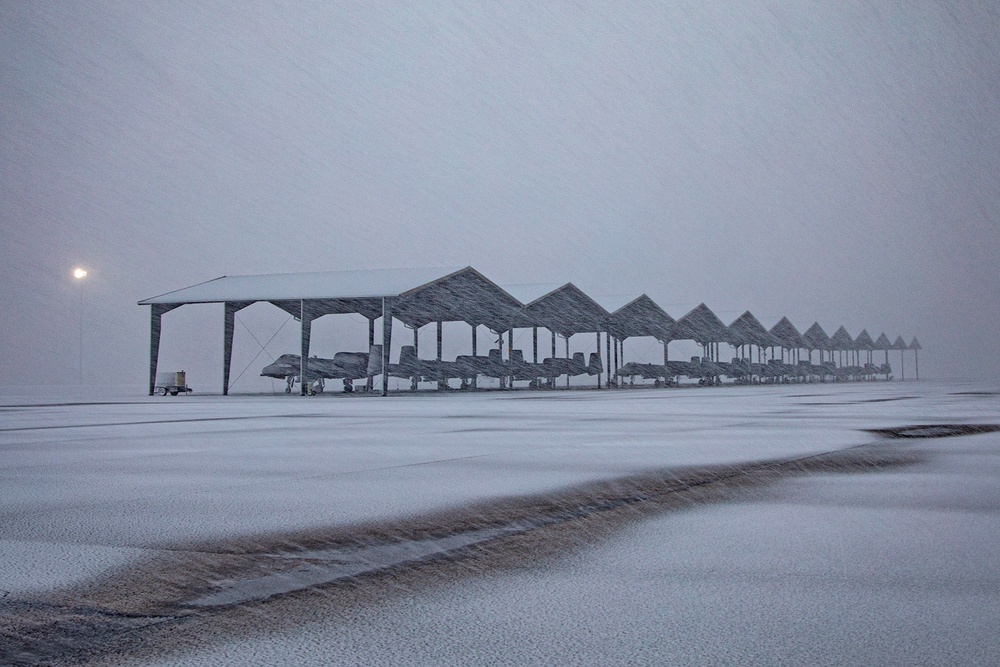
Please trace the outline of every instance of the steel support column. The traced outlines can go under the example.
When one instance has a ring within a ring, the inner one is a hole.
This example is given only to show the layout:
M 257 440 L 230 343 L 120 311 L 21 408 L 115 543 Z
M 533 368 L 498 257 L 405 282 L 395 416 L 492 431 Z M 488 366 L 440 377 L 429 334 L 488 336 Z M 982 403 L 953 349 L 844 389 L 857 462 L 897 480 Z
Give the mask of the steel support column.
M 369 352 L 370 354 L 375 343 L 374 318 L 368 318 L 368 337 Z M 373 376 L 369 375 L 366 379 L 366 391 L 370 392 L 373 388 Z
M 311 324 L 312 318 L 311 313 L 306 309 L 306 300 L 300 300 L 300 319 L 301 341 L 300 364 L 300 395 L 306 395 L 307 391 L 307 381 L 306 377 L 308 370 L 308 362 L 311 333 Z
M 611 357 L 611 339 L 612 337 L 610 329 L 605 332 L 605 349 L 607 364 L 607 387 L 610 389 L 612 385 L 613 378 L 612 373 L 613 371 Z
M 383 397 L 388 395 L 388 371 L 390 352 L 392 320 L 392 303 L 390 298 L 382 297 L 382 350 L 381 350 L 382 362 L 381 368 L 382 372 L 382 389 L 381 394 Z
M 616 336 L 613 343 L 614 347 L 613 358 L 613 367 L 617 379 L 617 372 L 619 369 L 619 356 L 618 349 L 619 351 L 618 343 L 618 339 Z
M 477 334 L 478 324 L 472 324 L 472 356 L 475 357 L 477 356 Z M 474 390 L 477 388 L 477 375 L 474 374 L 471 380 L 471 386 Z
M 566 359 L 570 359 L 569 342 L 570 336 L 573 334 L 565 334 L 565 355 Z M 567 373 L 566 384 L 567 390 L 570 386 L 570 382 L 571 378 L 569 374 Z
M 436 324 L 436 358 L 438 362 L 442 362 L 443 344 L 443 322 L 439 320 Z M 448 389 L 448 380 L 438 378 L 438 390 Z
M 155 388 L 155 380 L 158 363 L 158 356 L 161 333 L 161 323 L 162 315 L 178 307 L 180 304 L 151 304 L 150 346 L 149 387 L 149 395 L 153 396 Z
M 512 391 L 514 388 L 514 370 L 513 347 L 513 335 L 514 331 L 513 327 L 507 330 L 508 344 L 508 386 Z
M 223 395 L 228 395 L 231 372 L 231 361 L 235 324 L 235 314 L 240 310 L 250 305 L 250 302 L 225 302 L 224 327 L 224 334 L 223 385 Z
M 600 357 L 601 343 L 601 335 L 599 330 L 596 334 L 596 354 Z M 600 389 L 601 387 L 601 373 L 597 373 L 597 388 Z

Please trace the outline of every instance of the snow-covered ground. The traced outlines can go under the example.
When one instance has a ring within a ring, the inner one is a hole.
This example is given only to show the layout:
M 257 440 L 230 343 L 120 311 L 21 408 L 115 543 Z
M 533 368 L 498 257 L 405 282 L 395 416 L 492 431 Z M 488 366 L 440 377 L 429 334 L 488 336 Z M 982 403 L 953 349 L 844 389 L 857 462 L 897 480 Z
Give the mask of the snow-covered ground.
M 831 452 L 878 440 L 864 429 L 923 423 L 1000 423 L 1000 398 L 995 384 L 930 382 L 631 390 L 398 395 L 390 397 L 202 396 L 154 398 L 112 393 L 90 400 L 70 396 L 0 393 L 0 589 L 4 605 L 52 600 L 68 605 L 83 586 L 100 592 L 162 562 L 167 579 L 180 554 L 246 549 L 295 536 L 410 522 L 508 498 L 556 493 L 608 479 L 641 477 L 646 471 L 718 466 Z M 1000 434 L 879 444 L 921 454 L 919 463 L 877 471 L 790 476 L 735 497 L 635 517 L 614 528 L 576 534 L 567 525 L 538 531 L 558 538 L 524 538 L 524 544 L 546 552 L 538 561 L 496 567 L 497 555 L 463 560 L 461 577 L 441 565 L 418 582 L 403 582 L 359 600 L 323 587 L 312 597 L 293 594 L 257 604 L 249 618 L 226 610 L 189 623 L 179 635 L 150 634 L 150 643 L 189 647 L 154 659 L 138 651 L 136 661 L 165 664 L 996 664 L 1000 609 Z

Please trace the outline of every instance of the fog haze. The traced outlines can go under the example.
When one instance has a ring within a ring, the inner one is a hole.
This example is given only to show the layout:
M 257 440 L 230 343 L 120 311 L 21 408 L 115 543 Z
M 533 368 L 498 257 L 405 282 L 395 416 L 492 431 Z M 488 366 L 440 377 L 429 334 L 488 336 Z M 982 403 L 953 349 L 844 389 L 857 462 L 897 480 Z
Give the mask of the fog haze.
M 676 318 L 703 300 L 727 321 L 749 308 L 768 328 L 785 315 L 802 331 L 817 320 L 831 335 L 837 327 L 922 341 L 921 376 L 995 378 L 1000 372 L 994 337 L 1000 315 L 997 175 L 1000 169 L 1000 19 L 995 3 L 985 2 L 923 3 L 521 3 L 272 3 L 5 3 L 0 6 L 0 276 L 4 317 L 0 335 L 0 385 L 73 384 L 78 380 L 78 327 L 83 289 L 83 375 L 93 383 L 146 385 L 150 311 L 135 301 L 222 275 L 414 266 L 471 265 L 499 283 L 572 281 L 591 293 L 647 293 Z M 222 333 L 222 306 L 187 306 L 164 317 L 164 362 L 202 374 L 217 392 Z M 288 316 L 263 305 L 245 315 L 262 344 Z M 238 328 L 241 351 L 234 374 L 253 361 L 254 343 Z M 81 286 L 70 273 L 79 264 L 91 272 Z M 296 325 L 281 331 L 295 342 Z

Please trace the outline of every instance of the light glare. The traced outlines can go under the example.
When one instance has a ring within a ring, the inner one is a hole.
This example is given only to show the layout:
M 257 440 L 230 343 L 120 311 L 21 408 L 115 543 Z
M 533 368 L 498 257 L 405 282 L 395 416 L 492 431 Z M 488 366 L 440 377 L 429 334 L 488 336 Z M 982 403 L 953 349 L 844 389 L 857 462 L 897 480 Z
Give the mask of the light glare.
M 77 279 L 81 279 L 87 276 L 88 272 L 82 268 L 76 268 L 73 272 L 73 276 Z

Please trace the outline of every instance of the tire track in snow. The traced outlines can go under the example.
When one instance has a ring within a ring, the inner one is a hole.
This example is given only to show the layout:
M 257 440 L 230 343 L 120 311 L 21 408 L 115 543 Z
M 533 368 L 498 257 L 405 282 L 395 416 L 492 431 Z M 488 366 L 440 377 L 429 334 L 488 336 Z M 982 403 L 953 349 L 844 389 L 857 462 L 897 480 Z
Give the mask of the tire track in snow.
M 427 569 L 447 572 L 449 579 L 499 568 L 533 566 L 606 537 L 638 518 L 710 503 L 744 501 L 782 479 L 805 474 L 872 471 L 922 462 L 922 452 L 883 441 L 805 457 L 721 465 L 653 470 L 626 477 L 574 486 L 542 495 L 507 498 L 407 520 L 170 547 L 171 551 L 117 572 L 106 578 L 34 600 L 0 600 L 0 663 L 15 665 L 47 664 L 52 661 L 83 661 L 140 649 L 143 644 L 169 649 L 153 637 L 170 637 L 179 624 L 194 624 L 215 636 L 214 625 L 232 625 L 227 619 L 252 610 L 257 618 L 273 605 L 327 604 L 339 594 L 349 598 L 387 586 L 395 586 Z

